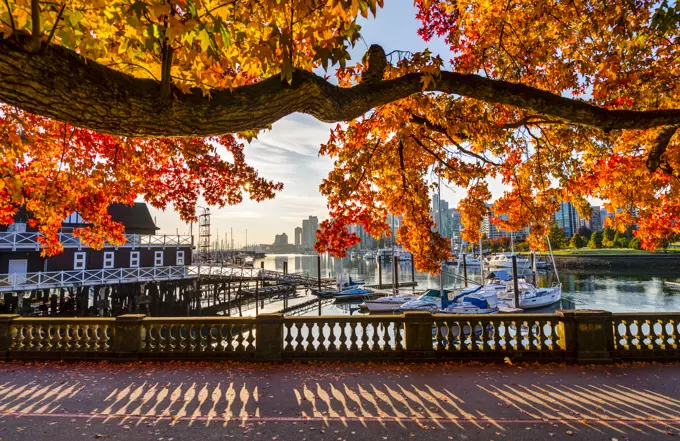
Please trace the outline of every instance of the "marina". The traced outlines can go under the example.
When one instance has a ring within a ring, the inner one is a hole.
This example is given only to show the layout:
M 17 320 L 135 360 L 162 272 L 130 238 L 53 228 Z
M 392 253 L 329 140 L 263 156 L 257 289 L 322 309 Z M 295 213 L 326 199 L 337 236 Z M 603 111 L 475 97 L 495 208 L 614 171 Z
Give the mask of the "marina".
M 623 312 L 635 310 L 650 312 L 663 312 L 680 308 L 680 290 L 675 286 L 680 286 L 680 270 L 664 269 L 657 270 L 652 269 L 596 270 L 560 270 L 559 280 L 562 284 L 562 299 L 557 303 L 531 311 L 536 312 L 552 312 L 562 309 L 602 309 L 614 312 Z M 387 261 L 380 266 L 372 259 L 353 258 L 338 259 L 322 256 L 321 269 L 324 276 L 334 278 L 338 272 L 346 272 L 355 280 L 365 281 L 367 286 L 377 286 L 380 272 L 384 281 L 390 281 L 393 274 L 393 265 Z M 292 255 L 275 255 L 256 260 L 256 265 L 264 261 L 264 266 L 271 269 L 282 268 L 283 262 L 287 262 L 292 271 L 316 275 L 316 256 Z M 415 272 L 415 287 L 402 287 L 411 282 L 411 271 L 410 262 L 400 262 L 398 271 L 400 287 L 398 293 L 404 295 L 412 295 L 414 291 L 423 291 L 427 289 L 438 289 L 439 277 Z M 352 303 L 326 303 L 321 306 L 321 315 L 360 314 L 359 301 Z M 456 286 L 460 289 L 462 275 L 455 264 L 446 266 L 446 272 L 443 277 L 445 288 Z M 549 288 L 558 281 L 550 270 L 541 270 L 537 273 L 536 286 Z M 479 268 L 467 267 L 470 286 L 481 281 Z M 303 312 L 308 315 L 318 315 L 318 308 Z M 391 287 L 383 290 L 391 291 Z

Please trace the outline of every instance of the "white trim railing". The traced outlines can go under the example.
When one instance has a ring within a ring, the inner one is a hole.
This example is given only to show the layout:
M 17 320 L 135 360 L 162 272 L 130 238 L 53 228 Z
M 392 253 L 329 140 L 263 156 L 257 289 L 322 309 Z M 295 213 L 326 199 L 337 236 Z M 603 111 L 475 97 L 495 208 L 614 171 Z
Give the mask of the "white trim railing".
M 175 280 L 193 278 L 198 276 L 188 274 L 188 266 L 166 266 L 162 267 L 123 268 L 113 269 L 77 270 L 27 273 L 0 274 L 0 292 L 23 291 L 38 289 L 56 288 L 70 286 L 88 286 L 168 280 Z
M 296 273 L 285 274 L 281 272 L 256 268 L 191 265 L 192 266 L 171 266 L 130 268 L 96 269 L 57 271 L 25 273 L 0 274 L 0 292 L 25 291 L 37 289 L 45 289 L 72 286 L 88 286 L 155 281 L 168 280 L 193 279 L 200 277 L 222 277 L 236 280 L 241 279 L 260 279 L 297 285 L 314 286 L 318 283 L 318 278 L 309 277 Z
M 115 248 L 163 247 L 172 246 L 193 246 L 193 238 L 189 235 L 157 235 L 125 234 L 126 243 Z M 42 235 L 36 232 L 0 232 L 0 249 L 12 249 L 13 251 L 19 249 L 39 249 L 40 245 L 38 238 Z M 65 248 L 87 248 L 78 238 L 69 233 L 59 233 L 59 240 Z M 105 241 L 105 247 L 110 248 L 115 246 Z

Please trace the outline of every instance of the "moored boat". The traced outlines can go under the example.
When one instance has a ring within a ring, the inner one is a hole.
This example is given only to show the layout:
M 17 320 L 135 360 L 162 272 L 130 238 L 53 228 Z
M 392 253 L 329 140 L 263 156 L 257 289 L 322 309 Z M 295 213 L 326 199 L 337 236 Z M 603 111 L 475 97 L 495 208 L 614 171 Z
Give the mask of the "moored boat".
M 457 296 L 442 309 L 435 311 L 436 313 L 447 314 L 493 314 L 498 312 L 498 298 L 495 290 L 485 290 L 484 287 L 479 287 L 477 291 L 470 293 L 462 293 Z
M 487 262 L 487 265 L 492 268 L 512 269 L 512 260 L 513 254 L 500 254 L 492 256 Z M 529 259 L 524 258 L 516 255 L 516 263 L 518 268 L 523 268 L 528 267 L 529 263 Z
M 375 294 L 373 290 L 357 287 L 353 287 L 348 289 L 336 290 L 328 290 L 316 291 L 315 294 L 320 297 L 325 298 L 334 298 L 337 300 L 350 300 L 363 299 L 369 296 Z
M 370 312 L 382 312 L 399 310 L 401 306 L 407 303 L 418 299 L 421 294 L 402 294 L 398 295 L 390 296 L 367 300 L 360 306 L 366 309 Z

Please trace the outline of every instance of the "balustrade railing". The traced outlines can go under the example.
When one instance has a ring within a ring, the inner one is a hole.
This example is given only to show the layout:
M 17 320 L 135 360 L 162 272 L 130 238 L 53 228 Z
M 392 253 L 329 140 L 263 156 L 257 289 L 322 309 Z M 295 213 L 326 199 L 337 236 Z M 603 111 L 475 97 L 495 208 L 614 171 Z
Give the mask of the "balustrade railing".
M 108 248 L 113 247 L 133 248 L 146 247 L 156 247 L 177 246 L 185 247 L 193 245 L 193 237 L 189 235 L 157 235 L 125 234 L 126 243 L 122 245 L 115 245 L 105 242 L 104 246 Z M 39 239 L 42 235 L 37 232 L 0 232 L 0 249 L 39 249 L 40 245 Z M 65 248 L 87 248 L 78 238 L 69 233 L 59 233 L 59 240 Z
M 268 314 L 247 318 L 209 317 L 183 318 L 148 318 L 142 315 L 126 315 L 115 318 L 22 318 L 16 315 L 0 315 L 0 359 L 28 359 L 53 358 L 90 359 L 94 358 L 143 360 L 148 359 L 357 360 L 379 359 L 418 360 L 474 359 L 491 361 L 526 360 L 561 361 L 583 363 L 610 363 L 617 360 L 680 360 L 677 338 L 680 333 L 680 313 L 668 314 L 641 313 L 617 314 L 601 311 L 577 311 L 559 311 L 555 314 L 454 315 L 434 315 L 424 312 L 407 313 L 402 315 L 352 316 L 308 316 L 286 317 L 279 314 Z
M 680 334 L 680 314 L 656 313 L 643 313 L 628 314 L 613 314 L 613 340 L 614 348 L 622 359 L 646 357 L 653 357 L 659 353 L 679 352 L 678 341 Z
M 179 355 L 193 356 L 197 357 L 239 355 L 252 354 L 255 350 L 255 323 L 253 319 L 233 318 L 220 318 L 214 317 L 201 319 L 189 318 L 177 318 L 173 319 L 159 318 L 149 318 L 142 321 L 141 352 L 152 357 L 161 356 L 173 358 Z
M 434 348 L 445 356 L 449 355 L 456 356 L 467 353 L 478 354 L 512 353 L 516 354 L 525 353 L 551 355 L 561 351 L 562 344 L 560 340 L 559 333 L 562 326 L 560 317 L 553 314 L 507 314 L 499 315 L 493 314 L 480 316 L 434 315 Z
M 61 354 L 68 356 L 68 354 L 97 353 L 110 353 L 113 349 L 113 326 L 116 320 L 112 318 L 19 318 L 12 320 L 8 328 L 9 351 L 20 353 L 24 355 L 39 358 L 50 355 Z
M 404 319 L 400 316 L 377 316 L 361 317 L 339 316 L 303 316 L 299 317 L 286 317 L 283 322 L 283 348 L 284 358 L 322 358 L 335 352 L 358 352 L 381 356 L 398 353 L 404 350 Z

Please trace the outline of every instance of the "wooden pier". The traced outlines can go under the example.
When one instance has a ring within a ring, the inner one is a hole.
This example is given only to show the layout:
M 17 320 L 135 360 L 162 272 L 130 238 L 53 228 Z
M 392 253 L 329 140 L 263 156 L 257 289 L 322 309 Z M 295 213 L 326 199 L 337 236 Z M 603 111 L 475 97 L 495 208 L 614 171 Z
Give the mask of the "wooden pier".
M 16 281 L 12 291 L 5 291 L 0 300 L 0 313 L 18 313 L 25 316 L 115 316 L 127 313 L 141 313 L 153 316 L 186 316 L 214 314 L 222 311 L 228 316 L 235 307 L 240 315 L 243 304 L 257 302 L 286 293 L 294 293 L 296 289 L 327 288 L 335 286 L 335 279 L 307 276 L 302 274 L 273 271 L 262 268 L 202 265 L 184 267 L 173 272 L 184 276 L 172 280 L 162 279 L 101 279 L 90 278 L 86 284 L 82 283 L 83 278 L 78 278 L 81 283 L 57 283 L 55 278 L 47 279 L 49 284 L 42 286 L 43 277 L 34 277 Z

